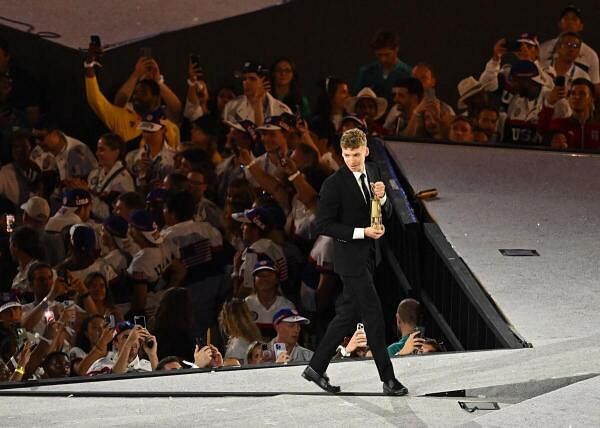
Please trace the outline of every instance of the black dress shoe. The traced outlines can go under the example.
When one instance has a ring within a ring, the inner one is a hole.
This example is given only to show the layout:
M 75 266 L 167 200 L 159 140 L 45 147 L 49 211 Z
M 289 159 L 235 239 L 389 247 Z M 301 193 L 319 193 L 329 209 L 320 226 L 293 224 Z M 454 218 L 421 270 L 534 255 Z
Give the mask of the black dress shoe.
M 321 375 L 317 373 L 314 369 L 309 366 L 307 366 L 302 375 L 307 381 L 313 382 L 321 388 L 326 391 L 332 393 L 339 393 L 341 390 L 339 386 L 334 386 L 329 383 L 329 378 L 325 375 Z
M 408 394 L 407 388 L 402 385 L 399 381 L 395 379 L 391 379 L 383 383 L 383 390 L 384 394 L 392 396 L 402 396 Z

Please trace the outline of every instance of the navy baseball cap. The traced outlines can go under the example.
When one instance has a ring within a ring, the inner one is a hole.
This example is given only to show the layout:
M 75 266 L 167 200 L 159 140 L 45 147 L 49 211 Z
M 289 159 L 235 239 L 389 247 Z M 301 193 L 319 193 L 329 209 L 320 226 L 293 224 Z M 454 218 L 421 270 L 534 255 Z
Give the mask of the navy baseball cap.
M 0 313 L 12 307 L 20 307 L 22 306 L 17 296 L 12 293 L 6 292 L 2 293 L 0 293 Z
M 273 319 L 273 324 L 276 325 L 281 322 L 298 323 L 305 325 L 310 324 L 310 320 L 304 317 L 300 316 L 298 312 L 289 308 L 283 308 L 274 314 Z
M 510 72 L 510 78 L 529 78 L 534 81 L 542 85 L 546 84 L 540 75 L 539 70 L 535 63 L 528 60 L 519 60 L 512 65 Z
M 232 218 L 237 221 L 247 223 L 252 223 L 264 231 L 276 227 L 282 228 L 285 225 L 286 219 L 284 212 L 278 205 L 269 205 L 267 206 L 256 207 L 245 211 L 232 214 Z
M 560 15 L 560 18 L 562 18 L 568 13 L 573 13 L 581 20 L 583 20 L 583 17 L 581 9 L 575 5 L 571 4 L 570 4 L 563 9 Z
M 113 215 L 109 215 L 104 219 L 103 223 L 103 227 L 112 235 L 121 238 L 126 238 L 127 236 L 129 226 L 126 220 L 119 216 Z
M 148 112 L 142 116 L 142 121 L 138 124 L 138 129 L 149 132 L 154 132 L 158 131 L 164 127 L 166 123 L 166 111 L 164 106 L 161 106 L 156 109 L 152 111 Z
M 253 272 L 253 275 L 263 270 L 268 270 L 273 272 L 277 272 L 277 270 L 274 261 L 268 257 L 265 256 L 258 259 L 254 266 Z
M 113 334 L 113 338 L 122 332 L 128 330 L 135 328 L 135 326 L 132 322 L 128 321 L 123 321 L 116 324 Z
M 129 217 L 129 224 L 134 228 L 140 231 L 147 240 L 155 244 L 161 244 L 163 240 L 154 217 L 148 210 L 134 210 Z
M 89 251 L 96 248 L 96 238 L 95 231 L 90 227 L 84 224 L 74 224 L 69 228 L 70 239 L 73 246 L 78 249 L 85 251 Z
M 240 75 L 244 73 L 255 73 L 263 76 L 267 74 L 268 73 L 268 69 L 262 65 L 256 62 L 251 61 L 247 61 L 243 63 L 243 64 L 240 71 L 235 74 Z
M 91 203 L 91 195 L 88 191 L 81 189 L 68 189 L 64 191 L 62 202 L 62 206 L 76 208 L 82 206 L 87 205 Z
M 538 36 L 534 34 L 529 32 L 524 32 L 526 33 L 522 33 L 517 36 L 516 41 L 520 43 L 524 43 L 539 47 L 539 41 Z
M 274 116 L 269 116 L 265 118 L 263 125 L 256 128 L 258 131 L 265 130 L 289 130 L 290 128 L 289 124 L 286 122 L 285 118 L 280 115 Z

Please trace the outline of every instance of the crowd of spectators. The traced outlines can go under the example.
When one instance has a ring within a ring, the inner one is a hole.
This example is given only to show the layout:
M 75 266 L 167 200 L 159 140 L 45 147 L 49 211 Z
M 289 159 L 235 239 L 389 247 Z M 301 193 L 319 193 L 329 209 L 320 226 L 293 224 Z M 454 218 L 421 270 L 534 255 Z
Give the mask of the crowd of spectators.
M 244 90 L 239 96 L 229 87 L 209 88 L 196 58 L 190 55 L 186 92 L 181 98 L 170 89 L 160 72 L 158 58 L 142 54 L 112 101 L 106 98 L 94 71 L 102 63 L 101 47 L 91 43 L 83 64 L 87 103 L 108 129 L 96 142 L 82 142 L 66 134 L 40 100 L 33 81 L 12 59 L 10 46 L 0 42 L 0 174 L 2 297 L 0 304 L 0 381 L 11 381 L 158 370 L 308 362 L 335 311 L 342 285 L 333 265 L 331 238 L 319 234 L 314 223 L 320 187 L 329 174 L 344 165 L 339 144 L 341 132 L 358 127 L 372 139 L 388 135 L 429 138 L 457 142 L 539 144 L 570 150 L 597 149 L 600 145 L 600 124 L 593 108 L 600 86 L 597 54 L 582 41 L 583 17 L 579 9 L 571 5 L 560 13 L 558 38 L 541 44 L 532 32 L 498 40 L 491 50 L 492 58 L 457 84 L 458 105 L 454 108 L 436 96 L 437 73 L 424 61 L 411 66 L 399 59 L 400 39 L 394 32 L 378 31 L 371 44 L 377 61 L 361 68 L 354 84 L 331 75 L 320 80 L 320 94 L 314 105 L 300 89 L 297 69 L 292 58 L 277 58 L 270 67 L 247 60 L 238 71 Z M 444 345 L 426 337 L 419 323 L 419 302 L 408 298 L 400 303 L 396 316 L 400 340 L 387 348 L 391 356 L 440 351 Z M 338 358 L 369 357 L 368 333 L 358 326 L 338 348 Z

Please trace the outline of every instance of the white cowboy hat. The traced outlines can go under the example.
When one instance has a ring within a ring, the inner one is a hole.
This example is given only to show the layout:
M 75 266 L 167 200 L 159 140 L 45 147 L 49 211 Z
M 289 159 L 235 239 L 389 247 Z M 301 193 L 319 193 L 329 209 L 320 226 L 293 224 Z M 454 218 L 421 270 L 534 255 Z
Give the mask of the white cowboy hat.
M 378 119 L 384 115 L 386 111 L 388 103 L 386 99 L 381 97 L 377 97 L 373 90 L 365 86 L 355 97 L 348 98 L 345 105 L 346 109 L 349 113 L 355 113 L 355 105 L 359 99 L 372 99 L 376 102 L 377 108 L 377 113 L 374 119 Z
M 457 86 L 459 95 L 458 106 L 459 109 L 466 109 L 467 107 L 464 101 L 468 98 L 484 90 L 484 89 L 480 82 L 473 77 L 469 76 L 459 82 Z

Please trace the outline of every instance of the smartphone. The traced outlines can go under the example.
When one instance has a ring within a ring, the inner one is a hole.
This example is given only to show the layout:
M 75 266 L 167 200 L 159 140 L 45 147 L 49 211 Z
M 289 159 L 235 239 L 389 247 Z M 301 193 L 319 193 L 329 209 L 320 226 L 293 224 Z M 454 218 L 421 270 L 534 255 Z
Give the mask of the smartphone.
M 357 323 L 357 325 L 356 330 L 359 331 L 359 330 L 364 331 L 364 325 L 361 323 Z
M 113 314 L 109 314 L 111 315 L 105 316 L 105 320 L 108 326 L 112 329 L 114 329 L 116 325 L 115 318 Z
M 48 309 L 44 313 L 44 317 L 46 321 L 47 325 L 55 320 L 54 312 L 53 311 Z
M 139 325 L 144 328 L 146 328 L 146 321 L 145 316 L 134 316 L 134 323 L 135 325 Z
M 14 229 L 15 220 L 15 216 L 12 214 L 7 214 L 6 217 L 6 232 L 8 233 L 12 233 Z
M 66 267 L 61 267 L 63 268 L 57 269 L 57 277 L 64 281 L 67 287 L 69 287 L 70 284 L 69 281 L 68 271 L 67 271 Z
M 286 346 L 284 343 L 276 342 L 278 343 L 274 343 L 274 347 L 275 359 L 276 361 L 282 353 L 285 352 L 286 352 Z
M 515 256 L 519 257 L 526 256 L 539 256 L 539 253 L 534 249 L 499 249 L 500 253 L 504 256 Z
M 459 406 L 463 409 L 467 411 L 472 413 L 476 410 L 499 410 L 500 408 L 497 402 L 468 402 L 458 401 Z
M 560 87 L 564 87 L 566 82 L 565 76 L 557 76 L 554 80 L 554 85 Z
M 143 149 L 143 157 L 149 158 L 150 156 L 150 149 L 149 144 L 144 144 Z
M 152 58 L 152 48 L 150 47 L 141 47 L 139 51 L 139 57 Z
M 90 38 L 90 44 L 94 46 L 99 48 L 102 46 L 100 36 L 96 35 L 91 35 Z
M 424 91 L 424 99 L 434 99 L 436 98 L 435 89 L 436 88 L 425 88 Z

